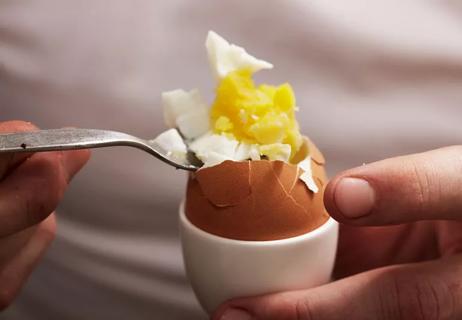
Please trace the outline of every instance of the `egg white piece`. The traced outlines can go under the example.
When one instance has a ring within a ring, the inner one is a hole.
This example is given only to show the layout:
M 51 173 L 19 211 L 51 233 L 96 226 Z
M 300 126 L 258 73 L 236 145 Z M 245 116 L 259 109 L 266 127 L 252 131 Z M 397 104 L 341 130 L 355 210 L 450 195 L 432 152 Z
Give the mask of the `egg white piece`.
M 209 166 L 218 164 L 226 160 L 235 160 L 236 152 L 239 142 L 224 135 L 214 134 L 208 131 L 208 133 L 200 137 L 189 144 L 190 150 L 194 152 L 197 157 L 204 163 L 204 166 Z M 222 161 L 218 162 L 219 158 Z
M 213 31 L 209 31 L 206 41 L 206 47 L 211 68 L 218 79 L 225 77 L 228 73 L 236 70 L 245 69 L 251 70 L 251 72 L 256 72 L 262 69 L 272 69 L 273 65 L 270 63 L 256 58 L 248 54 L 243 48 L 230 43 Z
M 299 179 L 303 181 L 305 183 L 309 190 L 310 190 L 314 193 L 318 193 L 319 189 L 314 180 L 312 175 L 311 162 L 311 158 L 309 155 L 305 160 L 301 161 L 298 165 L 304 172 L 300 175 Z
M 275 143 L 273 144 L 261 145 L 260 148 L 260 154 L 263 155 L 267 156 L 269 160 L 274 160 L 272 161 L 278 160 L 286 162 L 289 162 L 289 160 L 291 153 L 291 147 L 289 144 Z
M 241 161 L 250 159 L 253 160 L 260 160 L 260 153 L 258 145 L 254 144 L 244 143 L 239 143 L 238 147 L 236 149 L 234 159 L 237 161 Z
M 187 147 L 179 133 L 176 129 L 172 128 L 162 133 L 153 140 L 156 143 L 165 151 L 166 151 L 168 156 L 172 156 L 177 159 L 182 161 L 186 160 L 187 151 Z
M 174 90 L 162 93 L 162 103 L 164 114 L 164 118 L 166 125 L 172 128 L 178 128 L 185 138 L 189 139 L 193 139 L 202 135 L 209 130 L 209 112 L 206 104 L 197 89 L 192 90 L 188 92 L 181 89 Z
M 261 157 L 258 145 L 252 144 L 249 153 L 249 158 L 254 161 L 257 160 L 261 160 Z
M 209 121 L 209 114 L 207 110 L 199 110 L 196 112 L 191 112 L 178 116 L 176 121 L 178 129 L 183 135 L 187 140 L 193 139 L 202 135 L 208 131 L 210 126 Z
M 203 167 L 209 167 L 217 165 L 227 160 L 232 160 L 234 161 L 235 160 L 231 158 L 219 153 L 211 151 L 212 152 L 208 152 L 206 156 L 202 160 L 204 164 Z

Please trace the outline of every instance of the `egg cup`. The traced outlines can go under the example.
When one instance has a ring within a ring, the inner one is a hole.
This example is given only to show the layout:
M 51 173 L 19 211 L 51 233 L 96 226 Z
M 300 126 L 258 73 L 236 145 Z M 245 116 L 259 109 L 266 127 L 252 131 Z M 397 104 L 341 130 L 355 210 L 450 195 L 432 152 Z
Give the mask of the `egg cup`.
M 338 234 L 338 225 L 336 221 L 330 218 L 318 228 L 308 233 L 286 239 L 263 241 L 256 241 L 236 240 L 213 235 L 198 228 L 189 221 L 184 210 L 184 204 L 180 205 L 180 229 L 184 263 L 187 274 L 197 298 L 204 310 L 210 314 L 222 303 L 233 298 L 259 295 L 277 292 L 310 288 L 324 284 L 330 281 L 336 254 Z

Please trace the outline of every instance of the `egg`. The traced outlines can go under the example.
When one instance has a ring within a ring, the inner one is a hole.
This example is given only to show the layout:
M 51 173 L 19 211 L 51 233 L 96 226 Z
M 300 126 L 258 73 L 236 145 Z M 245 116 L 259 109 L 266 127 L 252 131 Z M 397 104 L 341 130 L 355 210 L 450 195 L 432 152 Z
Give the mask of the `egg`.
M 323 187 L 326 183 L 327 179 L 324 167 L 325 161 L 323 155 L 309 139 L 305 138 L 301 148 L 294 158 L 301 161 L 307 159 L 310 163 L 311 175 L 314 182 L 319 191 L 314 193 L 300 178 L 305 172 L 300 166 L 282 161 L 261 160 L 251 161 L 225 161 L 215 166 L 201 169 L 190 175 L 187 186 L 185 209 L 186 215 L 190 222 L 199 228 L 209 233 L 226 238 L 251 241 L 261 241 L 283 239 L 293 237 L 307 233 L 319 227 L 329 219 L 323 203 Z
M 284 83 L 279 85 L 255 84 L 253 74 L 260 70 L 273 68 L 272 64 L 250 55 L 241 47 L 230 43 L 211 30 L 207 35 L 206 46 L 210 64 L 217 81 L 214 100 L 209 104 L 204 101 L 198 89 L 187 91 L 181 89 L 164 92 L 162 98 L 165 122 L 171 129 L 157 138 L 156 142 L 172 155 L 185 158 L 186 150 L 193 152 L 197 158 L 203 162 L 203 167 L 189 176 L 185 207 L 186 216 L 195 226 L 209 233 L 228 238 L 242 240 L 272 240 L 288 238 L 307 233 L 321 226 L 329 217 L 323 206 L 323 187 L 326 182 L 323 156 L 314 144 L 307 138 L 301 135 L 295 114 L 298 109 L 294 92 L 290 84 Z

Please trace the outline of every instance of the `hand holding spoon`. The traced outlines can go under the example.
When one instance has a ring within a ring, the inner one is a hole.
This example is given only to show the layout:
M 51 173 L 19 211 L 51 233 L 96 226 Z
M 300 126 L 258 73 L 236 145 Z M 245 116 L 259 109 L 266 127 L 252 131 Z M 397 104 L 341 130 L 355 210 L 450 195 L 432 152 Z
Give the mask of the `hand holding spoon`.
M 154 156 L 160 160 L 176 168 L 190 171 L 194 171 L 200 168 L 201 162 L 190 151 L 184 160 L 175 158 L 171 156 L 153 140 L 146 140 L 125 133 L 114 131 L 94 129 L 66 128 L 61 129 L 55 129 L 3 134 L 0 134 L 0 153 L 23 152 L 37 152 L 71 150 L 79 149 L 98 148 L 116 146 L 126 146 L 138 148 Z

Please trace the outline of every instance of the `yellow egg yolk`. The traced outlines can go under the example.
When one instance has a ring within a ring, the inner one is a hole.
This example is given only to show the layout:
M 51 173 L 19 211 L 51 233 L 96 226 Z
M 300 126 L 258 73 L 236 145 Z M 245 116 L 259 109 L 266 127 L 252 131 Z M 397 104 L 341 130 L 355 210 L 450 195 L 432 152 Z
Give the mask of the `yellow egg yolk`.
M 248 70 L 239 70 L 230 73 L 220 81 L 216 91 L 216 97 L 211 110 L 211 126 L 216 133 L 229 135 L 242 142 L 263 145 L 279 143 L 291 145 L 291 159 L 296 153 L 303 142 L 295 116 L 295 97 L 291 86 L 286 83 L 279 86 L 272 86 L 263 84 L 256 87 L 252 79 L 252 73 Z

